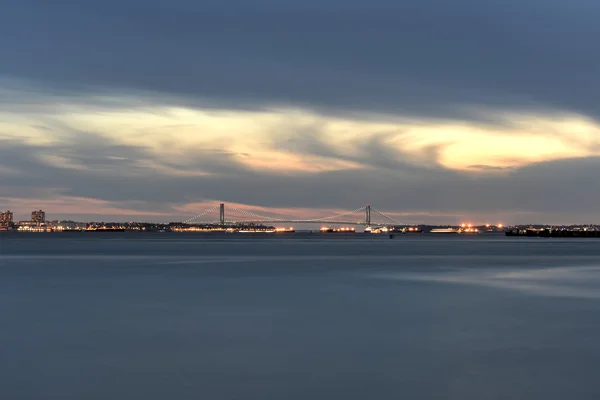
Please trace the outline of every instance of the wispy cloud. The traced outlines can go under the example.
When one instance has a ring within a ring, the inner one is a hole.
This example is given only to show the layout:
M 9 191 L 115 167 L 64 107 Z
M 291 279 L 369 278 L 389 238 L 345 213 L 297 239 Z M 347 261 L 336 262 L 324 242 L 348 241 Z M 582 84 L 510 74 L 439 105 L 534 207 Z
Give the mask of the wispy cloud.
M 194 159 L 196 155 L 216 151 L 248 168 L 268 172 L 319 172 L 334 170 L 373 167 L 396 168 L 400 164 L 439 166 L 450 169 L 469 170 L 475 164 L 482 169 L 516 167 L 540 161 L 596 155 L 600 140 L 600 127 L 591 120 L 577 114 L 549 115 L 503 115 L 501 123 L 495 124 L 464 120 L 418 119 L 414 117 L 396 117 L 378 115 L 379 120 L 342 118 L 298 109 L 277 109 L 258 111 L 213 110 L 198 108 L 184 108 L 150 103 L 143 107 L 143 99 L 132 100 L 128 105 L 125 97 L 115 108 L 92 99 L 67 100 L 49 115 L 33 106 L 23 107 L 15 119 L 13 111 L 2 113 L 4 122 L 0 128 L 5 136 L 21 139 L 31 144 L 52 144 L 56 149 L 76 135 L 90 148 L 105 140 L 114 143 L 115 151 L 120 146 L 137 147 L 165 160 Z
M 33 198 L 0 197 L 0 202 L 7 209 L 20 210 L 24 220 L 26 218 L 25 210 L 34 210 L 40 208 L 41 205 L 50 212 L 48 216 L 50 218 L 68 215 L 77 216 L 85 218 L 90 216 L 105 215 L 117 216 L 121 220 L 129 218 L 142 216 L 152 218 L 170 216 L 171 214 L 148 211 L 143 211 L 133 208 L 123 207 L 117 202 L 113 202 L 92 198 L 76 197 L 60 195 L 55 197 Z

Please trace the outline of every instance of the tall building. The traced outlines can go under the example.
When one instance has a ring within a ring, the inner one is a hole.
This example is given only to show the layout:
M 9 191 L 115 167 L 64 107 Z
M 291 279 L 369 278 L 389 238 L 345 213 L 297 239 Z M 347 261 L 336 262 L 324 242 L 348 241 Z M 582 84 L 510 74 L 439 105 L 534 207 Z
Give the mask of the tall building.
M 33 211 L 31 214 L 31 221 L 33 222 L 40 223 L 44 223 L 45 221 L 45 213 L 43 210 L 39 210 L 37 211 Z
M 0 226 L 7 226 L 12 224 L 13 222 L 13 213 L 9 210 L 5 211 L 0 212 Z

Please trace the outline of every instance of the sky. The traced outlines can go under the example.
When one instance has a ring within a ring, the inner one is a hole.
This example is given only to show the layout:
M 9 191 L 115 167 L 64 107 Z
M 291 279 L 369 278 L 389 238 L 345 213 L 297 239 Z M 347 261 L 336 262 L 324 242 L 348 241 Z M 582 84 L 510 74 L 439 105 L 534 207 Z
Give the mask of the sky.
M 478 223 L 600 223 L 600 79 L 600 57 L 595 40 L 600 36 L 600 2 L 589 0 L 405 0 L 253 0 L 4 0 L 0 20 L 0 209 L 13 209 L 16 219 L 27 219 L 31 210 L 43 208 L 50 218 L 177 221 L 186 219 L 222 201 L 249 210 L 304 217 L 355 209 L 368 203 L 408 223 L 452 223 L 469 220 Z

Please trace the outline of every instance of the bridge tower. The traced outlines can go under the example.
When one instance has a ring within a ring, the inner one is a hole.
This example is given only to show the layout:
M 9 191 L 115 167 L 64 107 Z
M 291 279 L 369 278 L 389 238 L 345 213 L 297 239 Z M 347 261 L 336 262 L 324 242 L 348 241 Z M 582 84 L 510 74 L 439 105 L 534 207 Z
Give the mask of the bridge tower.
M 371 224 L 371 206 L 367 204 L 365 207 L 366 216 L 365 221 L 366 226 L 369 227 Z
M 220 205 L 220 223 L 221 225 L 225 225 L 225 206 L 222 202 Z

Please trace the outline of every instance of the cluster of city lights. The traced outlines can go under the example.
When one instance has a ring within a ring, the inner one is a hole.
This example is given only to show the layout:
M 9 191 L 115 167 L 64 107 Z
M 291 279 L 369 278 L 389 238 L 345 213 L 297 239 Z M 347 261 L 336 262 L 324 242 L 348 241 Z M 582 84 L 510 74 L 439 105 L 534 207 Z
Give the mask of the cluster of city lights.
M 294 228 L 292 227 L 288 228 L 276 228 L 275 231 L 278 232 L 293 232 L 294 230 Z
M 466 224 L 467 223 L 462 223 L 460 227 L 460 231 L 464 233 L 478 233 L 479 229 L 475 227 L 474 226 L 474 225 L 470 223 Z M 503 224 L 498 224 L 494 226 L 498 229 L 502 229 L 503 228 Z M 490 224 L 485 224 L 485 229 L 489 229 L 493 226 Z
M 355 228 L 344 227 L 340 228 L 323 227 L 319 230 L 322 232 L 354 232 L 355 230 Z
M 462 223 L 461 226 L 461 228 L 472 228 L 474 227 L 473 224 L 469 223 L 469 224 Z M 503 224 L 498 224 L 494 227 L 501 229 L 503 228 Z M 492 227 L 494 225 L 489 224 L 485 224 L 485 227 L 488 228 Z

